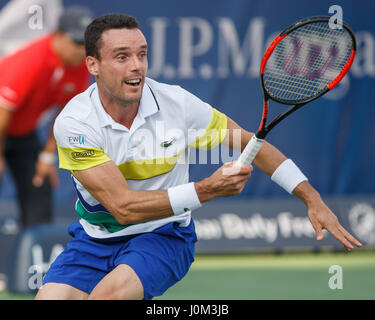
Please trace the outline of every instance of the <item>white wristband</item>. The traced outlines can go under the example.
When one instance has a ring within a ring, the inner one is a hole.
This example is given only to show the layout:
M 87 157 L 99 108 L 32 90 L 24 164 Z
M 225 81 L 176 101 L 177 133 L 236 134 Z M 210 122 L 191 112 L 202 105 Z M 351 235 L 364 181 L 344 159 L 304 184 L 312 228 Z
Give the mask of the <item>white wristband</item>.
M 308 180 L 307 178 L 295 164 L 291 159 L 287 159 L 275 170 L 271 177 L 272 182 L 273 181 L 283 188 L 292 195 L 294 189 L 302 182 Z
M 169 188 L 168 191 L 169 200 L 172 208 L 175 215 L 178 215 L 188 211 L 196 209 L 202 206 L 197 195 L 193 181 L 192 183 L 184 184 Z
M 39 160 L 45 163 L 50 164 L 55 164 L 57 160 L 56 154 L 54 153 L 46 152 L 44 151 L 39 154 L 38 159 Z

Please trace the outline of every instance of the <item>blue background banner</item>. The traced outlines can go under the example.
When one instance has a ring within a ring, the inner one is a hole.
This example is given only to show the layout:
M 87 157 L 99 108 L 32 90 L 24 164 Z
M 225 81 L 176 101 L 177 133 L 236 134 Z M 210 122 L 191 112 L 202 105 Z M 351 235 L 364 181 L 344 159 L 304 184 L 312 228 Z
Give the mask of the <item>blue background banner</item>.
M 99 1 L 82 0 L 78 1 L 65 0 L 63 5 L 81 4 L 89 6 L 97 16 L 112 12 L 120 12 L 134 15 L 139 21 L 149 44 L 149 76 L 159 81 L 180 85 L 229 116 L 244 128 L 253 131 L 257 129 L 262 110 L 262 94 L 259 76 L 260 61 L 269 42 L 283 29 L 301 18 L 319 15 L 329 15 L 329 6 L 340 5 L 343 10 L 343 17 L 356 33 L 358 45 L 357 56 L 349 73 L 334 91 L 308 105 L 282 123 L 268 136 L 268 140 L 296 162 L 312 183 L 324 196 L 369 195 L 375 194 L 374 174 L 375 152 L 374 102 L 375 98 L 375 26 L 373 16 L 375 9 L 375 1 L 334 1 L 218 0 L 194 0 L 186 1 L 166 0 L 154 1 L 150 0 L 126 1 L 115 0 Z M 239 198 L 270 197 L 288 196 L 285 192 L 257 169 Z M 68 172 L 60 171 L 60 185 L 55 194 L 57 204 L 74 203 L 75 197 Z M 202 165 L 194 164 L 191 168 L 191 180 L 197 180 L 207 176 L 217 168 L 219 164 Z M 1 194 L 2 198 L 12 199 L 15 195 L 11 180 L 7 174 Z M 280 112 L 280 105 L 270 102 L 271 115 Z M 230 158 L 224 149 L 222 160 Z M 4 5 L 6 1 L 1 3 L 0 8 Z

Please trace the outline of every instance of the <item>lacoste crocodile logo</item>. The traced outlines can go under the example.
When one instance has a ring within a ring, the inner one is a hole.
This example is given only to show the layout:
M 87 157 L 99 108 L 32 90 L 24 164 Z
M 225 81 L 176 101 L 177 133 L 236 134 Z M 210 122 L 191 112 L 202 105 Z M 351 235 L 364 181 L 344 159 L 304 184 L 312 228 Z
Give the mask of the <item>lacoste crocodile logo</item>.
M 166 148 L 172 145 L 176 140 L 177 139 L 173 137 L 173 138 L 170 139 L 165 141 L 161 142 L 161 145 L 160 143 L 161 147 L 162 147 Z

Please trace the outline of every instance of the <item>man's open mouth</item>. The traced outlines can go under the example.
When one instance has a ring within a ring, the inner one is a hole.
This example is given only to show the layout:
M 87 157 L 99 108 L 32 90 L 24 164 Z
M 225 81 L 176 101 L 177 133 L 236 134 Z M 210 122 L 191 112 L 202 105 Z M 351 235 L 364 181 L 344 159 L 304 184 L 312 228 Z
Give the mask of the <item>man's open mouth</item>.
M 139 79 L 135 79 L 125 80 L 124 82 L 128 85 L 135 87 L 140 85 L 141 81 L 140 77 Z

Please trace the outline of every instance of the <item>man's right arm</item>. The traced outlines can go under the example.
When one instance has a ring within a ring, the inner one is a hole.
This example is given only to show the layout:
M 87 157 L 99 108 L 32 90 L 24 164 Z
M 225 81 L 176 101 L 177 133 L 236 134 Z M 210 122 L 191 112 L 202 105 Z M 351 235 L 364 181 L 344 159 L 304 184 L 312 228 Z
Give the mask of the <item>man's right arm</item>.
M 169 217 L 174 215 L 168 194 L 168 190 L 152 190 L 136 191 L 130 189 L 124 177 L 118 168 L 112 161 L 109 161 L 94 167 L 83 170 L 75 170 L 74 175 L 96 200 L 102 204 L 108 211 L 112 213 L 116 220 L 121 224 L 137 223 Z M 197 195 L 201 203 L 217 197 L 223 197 L 235 195 L 241 192 L 246 182 L 251 175 L 252 167 L 248 166 L 241 167 L 241 171 L 235 170 L 235 174 L 230 174 L 230 166 L 233 164 L 225 164 L 210 176 L 194 184 Z

